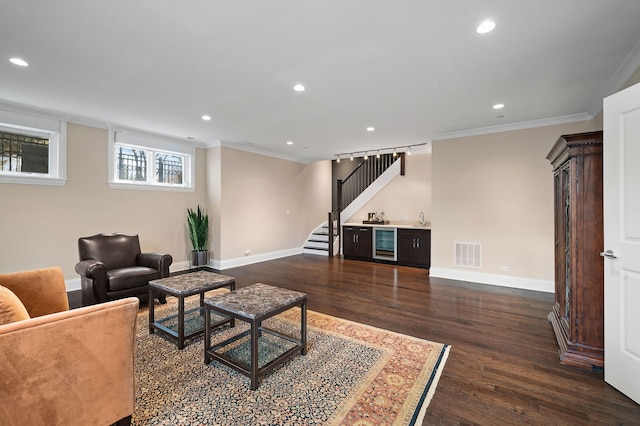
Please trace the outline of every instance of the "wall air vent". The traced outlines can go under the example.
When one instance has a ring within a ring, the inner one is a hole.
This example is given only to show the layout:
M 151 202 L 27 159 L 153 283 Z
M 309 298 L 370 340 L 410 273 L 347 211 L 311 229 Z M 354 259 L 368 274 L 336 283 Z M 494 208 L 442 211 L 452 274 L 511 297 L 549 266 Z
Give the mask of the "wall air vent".
M 480 243 L 456 242 L 454 244 L 454 264 L 455 266 L 471 268 L 481 268 L 481 263 L 482 255 L 481 257 L 482 247 Z

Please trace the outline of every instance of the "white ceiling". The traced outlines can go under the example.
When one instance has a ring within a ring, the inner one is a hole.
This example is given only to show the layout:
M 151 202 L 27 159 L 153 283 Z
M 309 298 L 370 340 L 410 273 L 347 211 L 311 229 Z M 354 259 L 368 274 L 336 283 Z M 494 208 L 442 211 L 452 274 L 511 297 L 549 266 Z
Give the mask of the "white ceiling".
M 640 1 L 636 0 L 261 0 L 123 0 L 101 1 L 73 0 L 0 0 L 0 101 L 37 107 L 77 117 L 71 121 L 111 124 L 209 143 L 220 140 L 303 161 L 335 158 L 336 154 L 419 143 L 482 131 L 497 125 L 501 129 L 588 118 L 600 112 L 603 97 L 618 90 L 640 65 Z M 481 36 L 474 30 L 487 17 L 497 23 L 495 31 Z M 7 61 L 16 55 L 30 62 L 29 68 L 20 68 Z M 308 89 L 300 94 L 291 89 L 298 82 Z M 506 107 L 498 112 L 491 107 L 502 102 Z M 213 117 L 208 123 L 199 119 L 204 113 Z M 375 126 L 376 132 L 366 132 L 367 126 Z

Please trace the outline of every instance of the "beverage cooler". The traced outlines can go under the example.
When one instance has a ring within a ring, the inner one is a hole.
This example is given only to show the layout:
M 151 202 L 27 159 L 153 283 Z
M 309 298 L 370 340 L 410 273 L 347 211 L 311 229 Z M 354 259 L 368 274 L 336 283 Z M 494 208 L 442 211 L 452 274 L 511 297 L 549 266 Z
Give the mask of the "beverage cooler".
M 396 261 L 397 259 L 396 228 L 373 228 L 373 259 Z

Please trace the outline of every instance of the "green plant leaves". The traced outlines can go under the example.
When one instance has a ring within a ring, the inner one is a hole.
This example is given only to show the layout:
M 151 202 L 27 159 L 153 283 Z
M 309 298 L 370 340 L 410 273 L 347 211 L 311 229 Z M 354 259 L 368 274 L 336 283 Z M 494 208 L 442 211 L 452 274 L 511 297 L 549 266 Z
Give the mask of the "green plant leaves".
M 209 229 L 208 215 L 197 205 L 197 212 L 189 208 L 187 210 L 187 220 L 189 235 L 194 250 L 199 251 L 207 250 L 208 243 Z

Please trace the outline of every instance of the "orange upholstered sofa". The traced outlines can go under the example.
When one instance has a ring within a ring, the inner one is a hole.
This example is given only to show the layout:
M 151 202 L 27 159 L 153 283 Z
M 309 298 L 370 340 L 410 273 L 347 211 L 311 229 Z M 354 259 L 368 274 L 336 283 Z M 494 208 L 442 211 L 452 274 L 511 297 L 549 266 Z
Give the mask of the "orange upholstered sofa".
M 129 424 L 134 409 L 135 391 L 134 367 L 135 329 L 139 301 L 136 297 L 70 310 L 62 270 L 55 267 L 0 275 L 0 425 L 96 425 Z

